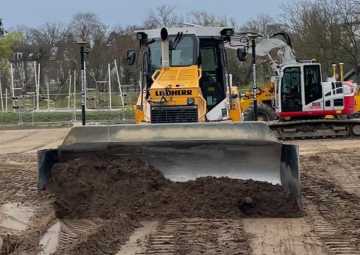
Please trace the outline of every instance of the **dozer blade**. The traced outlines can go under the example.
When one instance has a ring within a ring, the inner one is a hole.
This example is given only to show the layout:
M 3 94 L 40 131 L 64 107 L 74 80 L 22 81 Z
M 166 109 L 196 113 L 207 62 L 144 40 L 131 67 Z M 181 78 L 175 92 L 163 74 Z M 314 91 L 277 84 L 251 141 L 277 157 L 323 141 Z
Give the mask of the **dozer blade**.
M 51 167 L 62 155 L 90 151 L 104 151 L 108 153 L 142 159 L 161 171 L 165 177 L 173 181 L 184 181 L 195 180 L 196 178 L 209 176 L 248 180 L 249 179 L 282 185 L 287 193 L 301 205 L 301 200 L 299 174 L 299 162 L 298 149 L 296 145 L 283 144 L 276 139 L 267 125 L 260 122 L 246 122 L 242 123 L 217 123 L 195 124 L 162 124 L 140 125 L 95 126 L 77 127 L 72 128 L 61 146 L 56 150 L 39 151 L 39 185 L 41 189 L 45 188 L 51 175 Z

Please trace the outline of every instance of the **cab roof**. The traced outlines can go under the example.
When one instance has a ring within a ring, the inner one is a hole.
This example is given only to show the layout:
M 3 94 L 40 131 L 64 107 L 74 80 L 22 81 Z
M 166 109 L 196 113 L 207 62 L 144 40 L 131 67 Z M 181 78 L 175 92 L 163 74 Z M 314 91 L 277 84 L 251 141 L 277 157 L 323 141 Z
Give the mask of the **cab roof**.
M 176 27 L 166 28 L 168 31 L 169 36 L 173 35 L 177 35 L 181 31 L 184 35 L 189 34 L 195 35 L 197 37 L 201 37 L 222 38 L 222 36 L 221 32 L 225 30 L 230 30 L 234 31 L 235 30 L 231 27 L 215 27 L 195 26 L 191 26 L 187 27 Z M 137 33 L 142 32 L 146 34 L 147 34 L 148 39 L 155 39 L 160 38 L 160 34 L 161 28 L 157 29 L 145 30 L 140 30 L 136 31 Z

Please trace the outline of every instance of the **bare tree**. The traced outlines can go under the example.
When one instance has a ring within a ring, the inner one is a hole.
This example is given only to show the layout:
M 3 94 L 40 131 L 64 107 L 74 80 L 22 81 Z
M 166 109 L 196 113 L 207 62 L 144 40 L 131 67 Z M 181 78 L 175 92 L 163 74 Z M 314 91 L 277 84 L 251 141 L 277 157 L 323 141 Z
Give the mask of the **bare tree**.
M 331 63 L 345 62 L 347 69 L 355 68 L 359 65 L 360 57 L 360 46 L 359 41 L 360 37 L 359 0 L 322 0 L 308 1 L 300 0 L 295 3 L 289 4 L 284 7 L 284 19 L 288 26 L 289 31 L 292 33 L 293 43 L 298 57 L 310 59 L 315 58 L 323 64 L 323 70 L 325 75 L 329 74 Z
M 64 39 L 64 37 L 66 33 L 67 32 L 65 27 L 61 24 L 57 23 L 46 23 L 44 26 L 38 29 L 30 29 L 29 34 L 29 38 L 33 44 L 34 43 L 51 45 L 55 45 L 58 42 Z
M 78 40 L 89 41 L 96 40 L 96 38 L 100 36 L 100 37 L 104 35 L 106 31 L 106 27 L 98 18 L 95 14 L 91 13 L 77 13 L 73 18 L 69 26 L 70 30 L 73 34 L 75 38 L 80 39 Z
M 144 27 L 147 28 L 153 28 L 166 27 L 178 25 L 182 22 L 182 18 L 175 13 L 176 6 L 165 5 L 161 5 L 154 10 L 151 10 L 148 16 L 145 20 L 144 23 Z
M 265 35 L 269 35 L 284 29 L 284 25 L 278 22 L 276 22 L 274 18 L 268 15 L 260 15 L 255 18 L 250 20 L 240 27 L 241 32 L 242 31 L 250 31 L 260 33 Z
M 233 20 L 229 20 L 225 17 L 221 17 L 211 14 L 208 13 L 204 11 L 195 11 L 190 13 L 190 17 L 191 23 L 203 26 L 226 26 L 230 23 L 234 23 L 234 21 Z
M 350 57 L 349 61 L 353 69 L 357 71 L 357 75 L 359 79 L 360 73 L 359 67 L 360 65 L 360 2 L 351 0 L 336 0 L 336 7 L 337 12 L 341 25 L 341 33 L 342 35 L 341 46 L 345 53 Z

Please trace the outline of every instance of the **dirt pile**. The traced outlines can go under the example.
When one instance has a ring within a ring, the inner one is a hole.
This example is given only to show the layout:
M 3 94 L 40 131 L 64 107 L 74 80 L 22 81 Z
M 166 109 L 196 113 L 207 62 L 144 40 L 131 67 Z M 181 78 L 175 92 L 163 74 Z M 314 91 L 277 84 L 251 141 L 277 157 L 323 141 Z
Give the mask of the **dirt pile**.
M 139 160 L 133 159 L 121 159 L 102 154 L 87 154 L 55 165 L 49 189 L 55 196 L 56 200 L 55 205 L 56 213 L 59 218 L 79 218 L 98 217 L 106 219 L 114 218 L 118 215 L 125 214 L 134 219 L 195 217 L 210 218 L 265 217 L 286 217 L 299 215 L 298 207 L 293 203 L 289 202 L 281 186 L 276 186 L 266 183 L 209 177 L 183 183 L 170 182 L 159 171 Z

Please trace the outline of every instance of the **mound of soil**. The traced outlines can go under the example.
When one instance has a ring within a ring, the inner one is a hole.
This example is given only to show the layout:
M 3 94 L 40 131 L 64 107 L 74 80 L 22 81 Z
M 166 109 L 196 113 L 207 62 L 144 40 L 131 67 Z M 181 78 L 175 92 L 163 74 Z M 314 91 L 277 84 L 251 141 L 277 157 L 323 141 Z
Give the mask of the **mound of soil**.
M 58 218 L 78 218 L 99 217 L 105 219 L 110 219 L 126 213 L 132 219 L 197 217 L 208 218 L 268 217 L 284 217 L 299 216 L 299 209 L 293 201 L 289 201 L 286 194 L 281 186 L 272 185 L 268 183 L 209 177 L 182 183 L 172 182 L 165 178 L 162 173 L 140 160 L 134 159 L 124 159 L 114 158 L 108 155 L 92 153 L 80 156 L 55 165 L 52 172 L 52 177 L 49 189 L 55 196 L 55 208 Z

